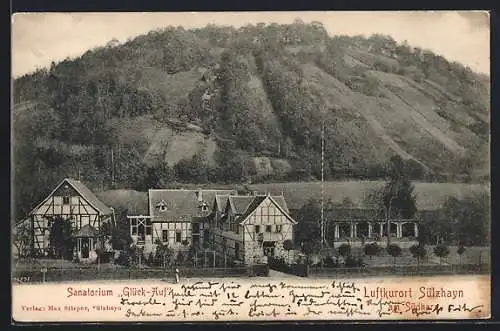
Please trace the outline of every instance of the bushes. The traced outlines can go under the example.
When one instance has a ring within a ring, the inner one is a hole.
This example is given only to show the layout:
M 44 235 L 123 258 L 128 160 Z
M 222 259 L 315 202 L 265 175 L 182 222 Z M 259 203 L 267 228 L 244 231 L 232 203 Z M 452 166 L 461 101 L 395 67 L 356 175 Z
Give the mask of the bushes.
M 448 246 L 447 246 L 443 244 L 438 244 L 440 245 L 435 246 L 434 250 L 434 254 L 440 258 L 440 263 L 442 263 L 442 259 L 448 256 L 450 252 Z
M 112 251 L 106 251 L 99 249 L 97 249 L 96 252 L 98 259 L 100 263 L 108 263 L 112 261 L 114 256 L 114 252 Z
M 346 256 L 350 256 L 351 252 L 351 246 L 347 244 L 341 244 L 343 245 L 339 246 L 338 251 L 339 255 L 345 258 Z
M 127 266 L 127 267 L 130 266 L 131 259 L 130 256 L 127 251 L 123 250 L 124 251 L 119 251 L 118 256 L 115 260 L 114 263 L 118 265 Z
M 352 268 L 358 267 L 362 267 L 364 266 L 364 262 L 362 258 L 360 257 L 356 258 L 352 256 L 348 256 L 345 261 L 345 267 Z
M 387 247 L 387 251 L 389 255 L 391 255 L 394 259 L 394 267 L 396 264 L 396 258 L 402 254 L 402 250 L 400 246 L 395 244 L 392 244 Z
M 372 243 L 365 245 L 364 250 L 365 255 L 369 256 L 371 261 L 372 257 L 377 255 L 382 251 L 382 247 L 381 247 L 376 243 Z
M 419 245 L 414 245 L 410 247 L 410 253 L 411 253 L 413 257 L 417 259 L 417 263 L 420 264 L 420 260 L 424 258 L 426 255 L 426 250 L 424 245 L 422 244 L 417 244 Z

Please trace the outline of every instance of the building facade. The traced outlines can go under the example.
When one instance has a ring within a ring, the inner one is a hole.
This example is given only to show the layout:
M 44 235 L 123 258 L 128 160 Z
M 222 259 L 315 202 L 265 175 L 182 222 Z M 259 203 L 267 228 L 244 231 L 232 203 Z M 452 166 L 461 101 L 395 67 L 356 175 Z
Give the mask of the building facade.
M 70 221 L 73 235 L 76 245 L 74 251 L 75 257 L 82 259 L 86 259 L 108 237 L 111 224 L 114 220 L 114 215 L 113 210 L 96 197 L 83 183 L 77 180 L 69 178 L 64 178 L 49 195 L 30 212 L 28 218 L 31 234 L 31 250 L 33 255 L 48 255 L 51 226 L 57 217 Z
M 377 218 L 375 210 L 367 208 L 362 209 L 339 207 L 325 211 L 326 237 L 330 244 L 338 244 L 347 243 L 355 245 L 362 245 L 368 242 L 376 242 L 380 244 L 386 244 L 388 232 L 387 220 Z M 418 233 L 418 226 L 421 219 L 417 216 L 411 219 L 396 218 L 390 220 L 390 230 L 391 242 L 406 247 L 417 243 Z
M 148 203 L 149 213 L 146 215 L 127 215 L 130 227 L 130 234 L 134 243 L 143 248 L 146 253 L 154 251 L 157 240 L 166 245 L 175 251 L 186 250 L 190 247 L 202 248 L 204 236 L 208 236 L 209 218 L 212 208 L 212 202 L 217 194 L 226 195 L 236 194 L 236 191 L 228 190 L 204 190 L 200 189 L 196 190 L 174 189 L 150 189 L 148 192 Z
M 290 215 L 285 201 L 284 196 L 256 195 L 254 196 L 217 196 L 214 201 L 209 230 L 210 240 L 210 246 L 220 258 L 239 261 L 243 264 L 248 265 L 264 261 L 266 257 L 284 256 L 283 243 L 287 240 L 293 241 L 293 227 L 296 223 Z

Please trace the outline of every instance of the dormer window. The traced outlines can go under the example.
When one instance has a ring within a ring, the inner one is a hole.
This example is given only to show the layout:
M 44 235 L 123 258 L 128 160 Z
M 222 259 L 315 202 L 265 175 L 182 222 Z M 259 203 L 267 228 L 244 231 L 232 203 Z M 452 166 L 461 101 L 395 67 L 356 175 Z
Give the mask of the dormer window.
M 166 202 L 163 200 L 156 205 L 156 206 L 159 210 L 160 212 L 164 212 L 168 210 Z
M 203 201 L 199 204 L 199 208 L 201 208 L 201 211 L 205 212 L 209 210 L 209 208 L 208 204 L 204 201 Z

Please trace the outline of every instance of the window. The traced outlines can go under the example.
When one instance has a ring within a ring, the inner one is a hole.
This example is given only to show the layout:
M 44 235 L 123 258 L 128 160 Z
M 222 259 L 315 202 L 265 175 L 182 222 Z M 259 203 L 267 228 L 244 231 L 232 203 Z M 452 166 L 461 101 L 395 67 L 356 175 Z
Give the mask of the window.
M 203 203 L 201 208 L 203 212 L 204 211 L 208 211 L 209 209 L 208 205 L 205 203 Z
M 276 232 L 280 233 L 281 231 L 282 233 L 282 225 L 276 225 Z
M 132 235 L 137 235 L 138 233 L 137 219 L 131 219 L 131 231 Z
M 272 230 L 272 226 L 271 225 L 267 225 L 266 228 L 266 232 L 271 232 Z
M 195 234 L 199 234 L 200 230 L 200 224 L 198 223 L 193 223 L 192 226 L 192 233 Z
M 151 235 L 152 233 L 152 228 L 151 219 L 146 219 L 146 225 L 145 227 L 146 231 L 146 235 Z
M 255 233 L 260 233 L 260 226 L 259 225 L 255 225 Z
M 161 201 L 157 204 L 156 205 L 156 206 L 159 210 L 160 212 L 164 212 L 168 210 L 166 202 L 163 200 Z
M 181 231 L 176 231 L 175 240 L 178 244 L 179 243 L 181 242 Z
M 168 240 L 168 230 L 162 230 L 162 240 L 163 242 L 167 242 Z
M 70 197 L 68 196 L 63 196 L 63 204 L 66 205 L 70 204 Z

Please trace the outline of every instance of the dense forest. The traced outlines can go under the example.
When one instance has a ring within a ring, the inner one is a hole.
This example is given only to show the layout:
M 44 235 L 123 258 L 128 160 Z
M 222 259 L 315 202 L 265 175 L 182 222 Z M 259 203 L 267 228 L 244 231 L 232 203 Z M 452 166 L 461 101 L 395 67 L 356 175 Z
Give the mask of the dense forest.
M 395 42 L 390 36 L 352 37 L 329 35 L 320 22 L 305 23 L 298 20 L 291 25 L 268 24 L 249 25 L 238 29 L 211 25 L 193 30 L 169 27 L 120 43 L 113 39 L 106 46 L 88 51 L 79 58 L 66 60 L 15 79 L 13 91 L 13 163 L 15 215 L 24 215 L 63 177 L 79 178 L 94 189 L 123 188 L 143 189 L 187 183 L 210 183 L 314 180 L 320 178 L 321 133 L 324 123 L 325 147 L 325 179 L 373 179 L 386 177 L 385 162 L 393 155 L 400 155 L 412 170 L 413 179 L 432 181 L 483 181 L 489 179 L 489 77 L 475 73 L 469 68 L 426 50 Z

